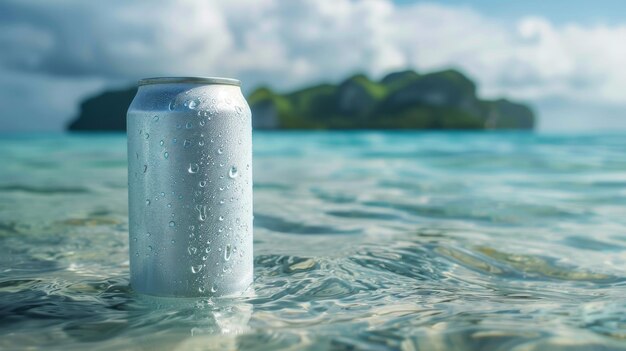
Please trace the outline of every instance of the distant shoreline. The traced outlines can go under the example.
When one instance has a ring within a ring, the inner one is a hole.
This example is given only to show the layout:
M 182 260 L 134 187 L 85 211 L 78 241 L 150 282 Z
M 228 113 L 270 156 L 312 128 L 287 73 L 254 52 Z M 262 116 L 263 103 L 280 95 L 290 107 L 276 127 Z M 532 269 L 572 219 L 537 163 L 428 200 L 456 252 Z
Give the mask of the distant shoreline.
M 379 81 L 373 81 L 364 75 L 355 75 L 337 85 L 323 84 L 281 94 L 264 87 L 256 89 L 248 98 L 253 118 L 253 127 L 257 130 L 420 130 L 428 131 L 446 130 L 534 130 L 536 117 L 529 106 L 504 99 L 486 100 L 477 97 L 475 83 L 454 69 L 420 75 L 412 70 L 391 73 Z M 126 89 L 107 91 L 84 100 L 80 106 L 80 114 L 66 127 L 70 131 L 123 131 L 126 127 L 126 111 L 136 92 L 136 87 Z

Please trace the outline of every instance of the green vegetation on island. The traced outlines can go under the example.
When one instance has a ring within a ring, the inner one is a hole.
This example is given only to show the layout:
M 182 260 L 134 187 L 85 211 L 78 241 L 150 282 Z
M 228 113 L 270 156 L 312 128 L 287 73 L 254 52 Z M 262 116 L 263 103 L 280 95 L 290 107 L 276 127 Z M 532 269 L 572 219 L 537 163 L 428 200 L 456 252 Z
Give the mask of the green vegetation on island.
M 402 71 L 389 74 L 379 81 L 373 81 L 364 75 L 355 75 L 337 85 L 329 84 L 318 85 L 287 93 L 281 94 L 264 87 L 255 90 L 248 97 L 253 116 L 254 129 L 473 129 L 530 129 L 534 127 L 535 117 L 529 107 L 503 99 L 485 100 L 477 97 L 475 84 L 456 69 L 420 75 L 413 71 Z M 80 115 L 68 126 L 69 130 L 125 130 L 125 112 L 136 92 L 136 87 L 131 89 L 105 92 L 82 102 Z
M 420 75 L 413 71 L 396 72 L 388 75 L 378 82 L 371 80 L 364 75 L 356 75 L 337 85 L 324 84 L 284 94 L 278 94 L 267 88 L 259 88 L 250 95 L 248 99 L 253 112 L 254 125 L 258 129 L 532 129 L 534 125 L 534 113 L 527 107 L 504 99 L 494 100 L 482 100 L 477 97 L 475 84 L 461 73 L 454 70 L 445 71 Z

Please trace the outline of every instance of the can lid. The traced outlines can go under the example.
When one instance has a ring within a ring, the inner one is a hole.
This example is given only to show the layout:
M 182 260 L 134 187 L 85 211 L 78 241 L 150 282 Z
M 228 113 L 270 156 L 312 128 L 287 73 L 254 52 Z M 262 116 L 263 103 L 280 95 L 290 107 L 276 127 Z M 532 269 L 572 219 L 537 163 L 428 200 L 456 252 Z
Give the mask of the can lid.
M 154 77 L 152 78 L 148 78 L 140 79 L 138 82 L 139 85 L 160 84 L 185 83 L 194 84 L 216 84 L 231 85 L 240 86 L 241 84 L 239 80 L 230 78 L 212 77 Z

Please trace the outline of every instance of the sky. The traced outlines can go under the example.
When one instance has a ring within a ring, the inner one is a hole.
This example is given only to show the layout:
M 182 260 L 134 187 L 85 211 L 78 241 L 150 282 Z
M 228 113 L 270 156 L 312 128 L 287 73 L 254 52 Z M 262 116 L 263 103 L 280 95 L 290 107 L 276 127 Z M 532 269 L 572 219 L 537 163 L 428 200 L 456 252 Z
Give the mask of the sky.
M 410 68 L 423 73 L 449 68 L 459 69 L 477 83 L 479 96 L 483 98 L 503 97 L 530 104 L 539 116 L 539 130 L 547 132 L 605 130 L 626 130 L 626 16 L 626 2 L 614 0 L 571 1 L 443 0 L 438 1 L 380 0 L 357 1 L 349 0 L 241 0 L 219 1 L 197 0 L 111 0 L 98 2 L 79 0 L 0 0 L 0 131 L 60 131 L 78 112 L 80 101 L 103 90 L 131 86 L 141 77 L 183 75 L 236 77 L 242 81 L 244 93 L 262 85 L 283 91 L 323 82 L 336 83 L 354 73 L 365 73 L 377 80 L 389 72 Z

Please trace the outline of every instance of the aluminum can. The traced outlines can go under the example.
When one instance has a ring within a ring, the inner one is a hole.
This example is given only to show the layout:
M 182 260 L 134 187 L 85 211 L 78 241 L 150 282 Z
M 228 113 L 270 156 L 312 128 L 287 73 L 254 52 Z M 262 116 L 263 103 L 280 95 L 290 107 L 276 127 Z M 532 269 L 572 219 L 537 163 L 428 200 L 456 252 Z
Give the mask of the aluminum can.
M 131 286 L 136 292 L 153 295 L 181 297 L 233 295 L 243 292 L 251 285 L 253 273 L 252 198 L 252 133 L 250 109 L 240 90 L 240 82 L 234 79 L 181 77 L 177 78 L 150 78 L 140 80 L 138 91 L 128 110 L 127 117 L 129 201 L 129 245 Z

